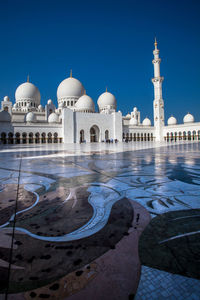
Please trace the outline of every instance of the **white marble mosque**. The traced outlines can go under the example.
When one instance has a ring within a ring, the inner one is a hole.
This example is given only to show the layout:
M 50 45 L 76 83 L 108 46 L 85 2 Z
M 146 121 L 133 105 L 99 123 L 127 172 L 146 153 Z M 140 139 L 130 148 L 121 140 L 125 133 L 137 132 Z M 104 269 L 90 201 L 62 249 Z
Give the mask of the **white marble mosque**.
M 193 116 L 189 113 L 184 116 L 183 120 L 183 124 L 177 124 L 177 119 L 172 115 L 165 126 L 164 111 L 164 102 L 162 96 L 162 83 L 164 78 L 160 74 L 160 62 L 159 51 L 157 47 L 157 41 L 155 40 L 155 48 L 153 52 L 154 58 L 152 62 L 154 66 L 154 77 L 152 80 L 154 87 L 154 99 L 153 103 L 154 123 L 152 126 L 150 119 L 146 118 L 141 122 L 140 117 L 140 113 L 135 106 L 131 113 L 123 117 L 121 112 L 117 110 L 117 102 L 115 96 L 107 91 L 100 95 L 97 102 L 98 106 L 98 112 L 95 111 L 95 105 L 91 97 L 86 95 L 84 87 L 80 81 L 72 77 L 72 72 L 69 78 L 64 79 L 58 87 L 57 92 L 58 109 L 53 103 L 50 98 L 44 108 L 40 103 L 41 97 L 39 90 L 33 83 L 29 82 L 29 78 L 16 89 L 14 105 L 7 95 L 1 103 L 0 120 L 0 139 L 2 144 L 17 144 L 72 143 L 116 141 L 147 141 L 200 140 L 200 122 L 195 122 Z

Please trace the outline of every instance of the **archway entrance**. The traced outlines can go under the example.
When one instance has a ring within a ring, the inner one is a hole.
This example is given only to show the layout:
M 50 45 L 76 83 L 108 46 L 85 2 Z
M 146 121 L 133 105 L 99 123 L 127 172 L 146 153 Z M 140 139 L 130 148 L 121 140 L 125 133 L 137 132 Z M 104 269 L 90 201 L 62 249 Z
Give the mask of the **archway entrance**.
M 90 133 L 90 142 L 99 142 L 99 129 L 95 124 L 92 128 L 91 126 Z
M 84 141 L 84 130 L 81 130 L 80 133 L 80 143 L 83 143 Z
M 107 129 L 105 132 L 105 140 L 107 141 L 109 138 L 109 131 Z

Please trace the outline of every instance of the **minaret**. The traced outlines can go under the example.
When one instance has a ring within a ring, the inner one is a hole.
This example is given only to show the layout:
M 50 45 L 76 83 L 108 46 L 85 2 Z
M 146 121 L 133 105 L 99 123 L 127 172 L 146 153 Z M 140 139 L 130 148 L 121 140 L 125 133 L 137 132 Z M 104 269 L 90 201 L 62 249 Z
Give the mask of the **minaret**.
M 161 60 L 159 57 L 159 51 L 157 48 L 157 42 L 155 38 L 155 48 L 153 52 L 154 58 L 152 62 L 154 66 L 154 78 L 152 78 L 152 82 L 154 86 L 154 99 L 153 103 L 154 113 L 154 117 L 155 135 L 156 141 L 160 141 L 164 140 L 163 136 L 164 116 L 164 102 L 162 98 L 162 83 L 164 79 L 165 78 L 160 76 L 160 64 Z

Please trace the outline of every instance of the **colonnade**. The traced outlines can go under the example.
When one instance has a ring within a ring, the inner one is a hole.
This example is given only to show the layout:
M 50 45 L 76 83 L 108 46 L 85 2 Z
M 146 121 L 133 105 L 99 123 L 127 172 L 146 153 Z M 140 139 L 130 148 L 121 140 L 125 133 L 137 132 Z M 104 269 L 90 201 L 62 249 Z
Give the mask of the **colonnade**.
M 155 140 L 155 136 L 154 138 L 153 133 L 123 133 L 123 141 L 153 141 Z
M 53 133 L 49 132 L 47 134 L 44 132 L 40 134 L 39 132 L 35 133 L 35 134 L 32 132 L 26 133 L 28 132 L 24 132 L 21 134 L 18 132 L 17 131 L 14 135 L 11 131 L 7 134 L 6 132 L 1 132 L 0 138 L 1 144 L 38 144 L 43 143 L 41 144 L 48 143 L 62 143 L 62 138 L 58 137 L 58 133 L 56 132 Z
M 192 131 L 174 132 L 167 132 L 166 136 L 163 138 L 168 142 L 172 141 L 185 140 L 185 141 L 192 140 L 200 140 L 200 130 L 198 131 L 194 131 L 190 132 Z

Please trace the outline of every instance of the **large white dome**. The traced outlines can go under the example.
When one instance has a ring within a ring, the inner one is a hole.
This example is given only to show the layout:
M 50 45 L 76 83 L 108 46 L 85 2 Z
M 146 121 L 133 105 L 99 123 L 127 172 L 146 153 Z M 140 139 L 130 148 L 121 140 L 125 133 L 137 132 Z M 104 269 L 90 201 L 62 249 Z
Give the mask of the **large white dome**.
M 134 126 L 138 125 L 138 122 L 136 118 L 131 118 L 129 122 L 130 125 L 134 125 Z
M 37 122 L 36 117 L 36 115 L 32 112 L 28 112 L 25 116 L 24 121 L 29 123 L 33 123 Z
M 149 118 L 145 118 L 142 123 L 143 126 L 151 126 L 151 122 Z
M 168 122 L 167 120 L 168 125 L 176 125 L 177 123 L 177 121 L 175 117 L 171 116 L 168 120 Z
M 16 102 L 21 101 L 27 101 L 27 100 L 35 102 L 38 106 L 40 104 L 40 100 L 41 98 L 39 90 L 35 85 L 29 82 L 26 82 L 22 84 L 16 89 L 15 96 Z
M 51 123 L 58 123 L 59 121 L 59 116 L 55 113 L 51 113 L 48 118 L 48 122 Z
M 0 112 L 0 122 L 11 122 L 11 117 L 9 113 L 6 111 L 4 110 Z
M 183 119 L 183 122 L 186 123 L 193 123 L 194 121 L 194 116 L 189 113 L 185 115 Z
M 64 79 L 59 85 L 57 91 L 57 96 L 58 100 L 61 99 L 68 97 L 78 97 L 78 98 L 84 94 L 84 88 L 81 82 L 78 80 L 72 77 L 71 77 Z
M 81 96 L 75 105 L 77 111 L 83 111 L 94 112 L 95 110 L 95 106 L 93 101 L 92 98 L 87 95 L 82 95 L 84 96 Z
M 97 102 L 100 110 L 104 108 L 110 108 L 108 107 L 115 109 L 116 109 L 116 99 L 114 95 L 109 92 L 104 92 L 104 93 L 100 95 Z

